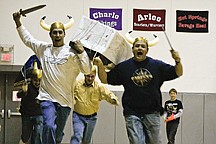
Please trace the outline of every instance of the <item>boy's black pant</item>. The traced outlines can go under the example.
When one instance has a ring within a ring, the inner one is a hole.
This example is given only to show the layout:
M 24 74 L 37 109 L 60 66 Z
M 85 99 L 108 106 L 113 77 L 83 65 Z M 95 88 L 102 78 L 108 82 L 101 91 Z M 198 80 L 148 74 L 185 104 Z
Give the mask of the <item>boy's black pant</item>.
M 175 137 L 179 123 L 178 122 L 170 121 L 171 122 L 167 122 L 166 126 L 166 130 L 168 142 L 168 144 L 174 144 L 175 142 Z

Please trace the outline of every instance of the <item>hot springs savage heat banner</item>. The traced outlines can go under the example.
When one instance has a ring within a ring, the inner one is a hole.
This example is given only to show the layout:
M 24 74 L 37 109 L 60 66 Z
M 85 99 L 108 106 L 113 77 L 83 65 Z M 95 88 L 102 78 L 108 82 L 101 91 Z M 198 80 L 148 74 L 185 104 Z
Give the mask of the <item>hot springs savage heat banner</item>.
M 176 13 L 176 31 L 179 32 L 186 32 L 203 33 L 207 33 L 208 31 L 208 11 L 187 11 L 177 10 Z

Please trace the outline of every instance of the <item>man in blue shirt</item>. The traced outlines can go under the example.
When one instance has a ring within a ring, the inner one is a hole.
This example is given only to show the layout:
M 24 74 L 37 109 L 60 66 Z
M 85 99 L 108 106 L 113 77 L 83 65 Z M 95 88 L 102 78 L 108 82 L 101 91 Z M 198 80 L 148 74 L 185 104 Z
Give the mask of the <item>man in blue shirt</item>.
M 123 85 L 124 89 L 123 97 L 122 98 L 123 112 L 125 119 L 127 132 L 129 140 L 131 144 L 161 144 L 160 135 L 160 114 L 163 113 L 162 100 L 161 92 L 160 87 L 162 86 L 163 82 L 175 79 L 183 74 L 183 69 L 179 55 L 177 51 L 171 50 L 172 57 L 175 61 L 175 65 L 171 65 L 164 62 L 160 60 L 157 60 L 147 56 L 149 49 L 148 45 L 149 45 L 148 41 L 142 37 L 137 37 L 133 43 L 132 50 L 134 57 L 127 60 L 117 65 L 111 70 L 106 73 L 103 63 L 100 58 L 95 58 L 93 61 L 94 64 L 98 66 L 98 74 L 100 79 L 102 83 L 107 83 L 113 85 Z

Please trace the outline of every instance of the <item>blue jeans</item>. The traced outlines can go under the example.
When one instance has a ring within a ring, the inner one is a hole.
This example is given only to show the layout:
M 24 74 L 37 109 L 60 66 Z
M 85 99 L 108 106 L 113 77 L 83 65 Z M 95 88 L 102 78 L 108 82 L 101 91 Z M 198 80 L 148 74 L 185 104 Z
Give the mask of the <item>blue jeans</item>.
M 42 144 L 42 139 L 43 123 L 43 119 L 42 115 L 37 115 L 39 116 L 22 116 L 22 133 L 21 138 L 24 143 L 28 143 L 27 142 L 31 136 L 31 144 Z
M 125 116 L 126 127 L 129 140 L 130 144 L 161 144 L 160 133 L 160 115 L 159 113 L 156 113 L 152 114 L 145 114 L 144 116 L 140 117 L 133 115 L 129 115 Z
M 64 135 L 63 131 L 68 117 L 70 113 L 71 109 L 68 107 L 63 107 L 57 103 L 56 102 L 46 101 L 41 101 L 40 104 L 43 117 L 44 121 L 43 126 L 43 144 L 56 144 L 61 143 L 62 140 Z
M 76 113 L 73 113 L 73 129 L 74 133 L 72 137 L 71 138 L 70 144 L 90 144 L 91 142 L 92 135 L 96 124 L 97 118 L 97 116 L 95 116 L 88 118 L 81 116 Z

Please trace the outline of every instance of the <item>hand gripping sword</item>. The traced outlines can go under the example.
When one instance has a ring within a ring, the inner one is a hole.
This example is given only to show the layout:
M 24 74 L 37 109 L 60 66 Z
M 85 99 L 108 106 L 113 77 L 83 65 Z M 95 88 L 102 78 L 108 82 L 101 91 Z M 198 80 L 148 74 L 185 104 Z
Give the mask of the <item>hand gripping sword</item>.
M 37 6 L 33 7 L 23 10 L 21 8 L 19 12 L 21 13 L 19 14 L 25 17 L 26 17 L 26 14 L 33 12 L 42 8 L 46 6 L 47 5 L 39 5 Z

